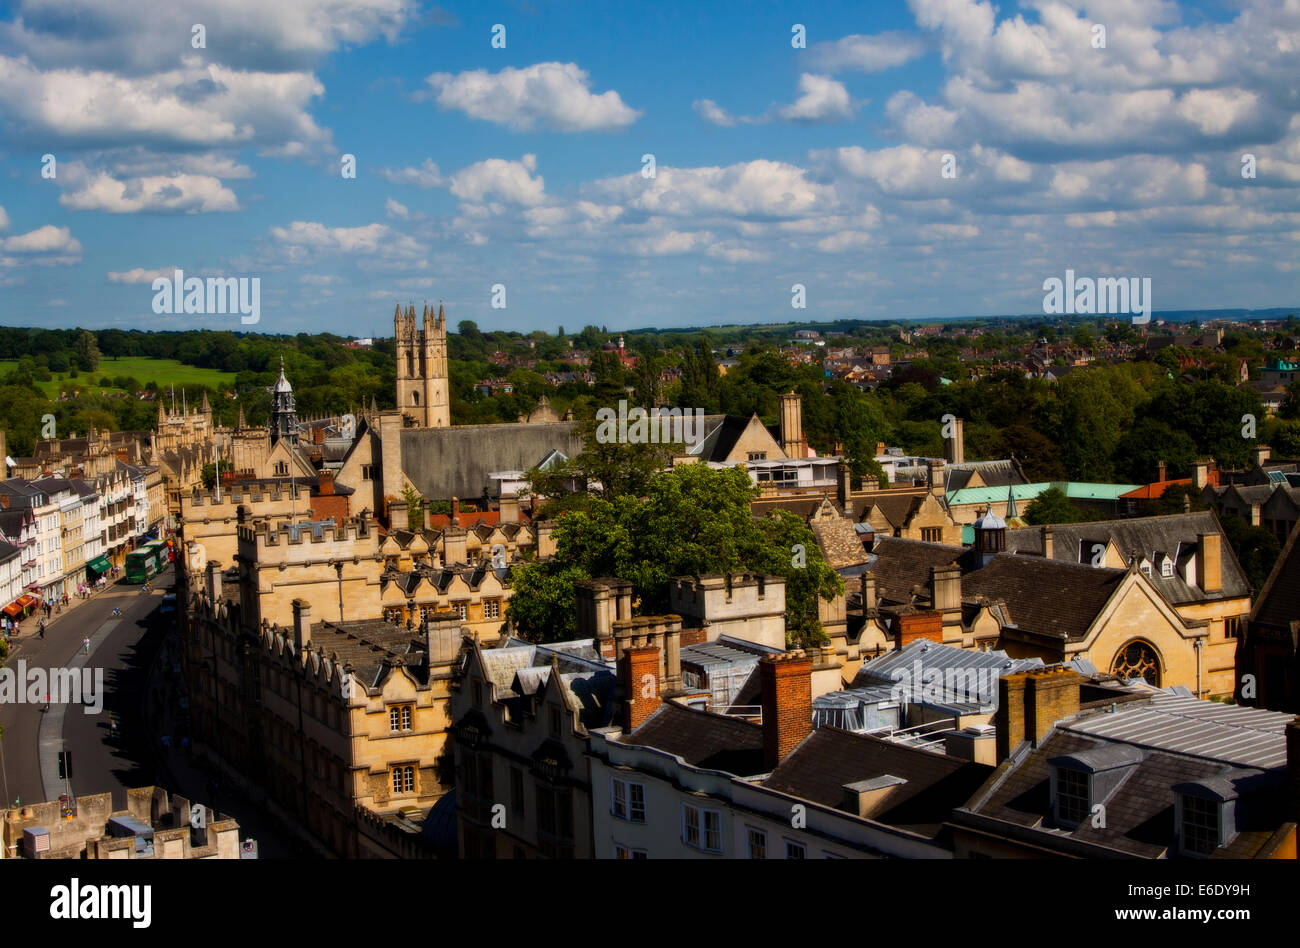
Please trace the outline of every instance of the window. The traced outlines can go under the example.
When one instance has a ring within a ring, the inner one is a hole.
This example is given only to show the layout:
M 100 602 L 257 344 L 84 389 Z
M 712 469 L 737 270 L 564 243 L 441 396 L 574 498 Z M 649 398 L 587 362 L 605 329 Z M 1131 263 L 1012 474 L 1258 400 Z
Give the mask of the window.
M 939 543 L 942 539 L 942 527 L 928 527 L 921 530 L 923 542 Z
M 624 780 L 619 778 L 611 778 L 612 813 L 617 818 L 636 823 L 646 823 L 645 789 L 643 784 Z
M 747 832 L 749 859 L 766 859 L 766 836 L 765 832 L 752 828 L 748 828 Z
M 762 461 L 767 459 L 767 452 L 764 451 L 752 452 L 748 452 L 748 460 L 752 462 L 755 461 Z
M 410 731 L 412 727 L 412 705 L 390 706 L 390 732 Z
M 1225 638 L 1234 639 L 1239 638 L 1244 618 L 1243 616 L 1233 616 L 1225 618 L 1224 631 Z
M 640 849 L 631 849 L 621 844 L 614 843 L 614 859 L 648 859 L 648 854 L 646 850 Z
M 787 839 L 785 842 L 785 859 L 806 859 L 806 847 L 802 844 Z
M 1161 568 L 1161 573 L 1162 577 L 1169 578 L 1174 575 L 1173 560 L 1166 558 L 1162 561 Z
M 467 602 L 452 603 L 451 609 L 456 612 L 461 620 L 463 621 L 467 619 Z
M 392 778 L 392 789 L 394 794 L 412 793 L 415 789 L 415 769 L 413 765 L 396 766 L 391 770 Z
M 368 480 L 372 481 L 376 479 L 376 465 L 370 464 L 362 465 L 362 476 L 363 480 Z
M 500 600 L 486 600 L 484 603 L 484 619 L 498 619 L 500 616 Z
M 512 811 L 517 814 L 522 816 L 525 811 L 523 773 L 517 768 L 511 768 L 510 776 L 511 782 L 511 797 Z
M 1056 780 L 1056 817 L 1060 823 L 1071 826 L 1078 826 L 1090 813 L 1090 778 L 1087 773 L 1058 767 L 1055 772 Z
M 1196 855 L 1211 855 L 1220 844 L 1220 804 L 1214 801 L 1184 794 L 1181 798 L 1182 804 L 1182 836 L 1181 843 L 1183 852 Z
M 683 804 L 683 841 L 689 846 L 709 852 L 721 852 L 721 813 L 715 810 L 704 810 L 689 804 Z
M 275 476 L 288 476 L 289 472 L 288 462 L 281 461 L 275 463 Z

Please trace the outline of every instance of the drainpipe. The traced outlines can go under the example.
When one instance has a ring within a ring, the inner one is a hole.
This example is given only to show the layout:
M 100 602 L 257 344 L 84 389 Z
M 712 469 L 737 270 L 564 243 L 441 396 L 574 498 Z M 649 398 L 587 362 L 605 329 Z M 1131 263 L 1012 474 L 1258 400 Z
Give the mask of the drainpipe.
M 1202 653 L 1204 642 L 1204 638 L 1197 638 L 1195 645 L 1197 669 L 1196 676 L 1196 698 L 1201 698 L 1203 694 L 1202 683 Z

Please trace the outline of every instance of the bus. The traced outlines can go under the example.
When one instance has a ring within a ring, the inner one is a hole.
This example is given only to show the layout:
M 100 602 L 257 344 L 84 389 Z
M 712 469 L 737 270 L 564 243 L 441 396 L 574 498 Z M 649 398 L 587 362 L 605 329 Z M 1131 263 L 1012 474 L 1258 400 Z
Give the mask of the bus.
M 136 584 L 143 584 L 155 575 L 157 571 L 156 554 L 146 546 L 130 552 L 126 555 L 124 576 L 127 583 Z
M 162 539 L 147 543 L 138 549 L 127 554 L 125 565 L 125 582 L 135 584 L 143 584 L 167 567 L 170 561 L 168 543 Z

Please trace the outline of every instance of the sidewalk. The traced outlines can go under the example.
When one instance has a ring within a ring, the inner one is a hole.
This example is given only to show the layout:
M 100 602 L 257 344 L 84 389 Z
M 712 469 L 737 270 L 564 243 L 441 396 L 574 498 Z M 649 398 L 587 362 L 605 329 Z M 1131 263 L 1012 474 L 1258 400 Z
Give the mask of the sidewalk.
M 39 639 L 39 622 L 46 615 L 42 604 L 33 614 L 18 623 L 18 630 L 11 632 L 9 636 L 9 655 L 11 659 L 19 654 L 24 644 L 34 638 Z M 122 571 L 119 567 L 119 576 L 111 579 L 101 588 L 91 587 L 89 595 L 86 599 L 72 593 L 68 606 L 62 606 L 62 611 L 54 610 L 46 621 L 47 625 L 57 619 L 62 619 L 79 606 L 88 603 L 101 594 L 113 590 L 121 580 Z

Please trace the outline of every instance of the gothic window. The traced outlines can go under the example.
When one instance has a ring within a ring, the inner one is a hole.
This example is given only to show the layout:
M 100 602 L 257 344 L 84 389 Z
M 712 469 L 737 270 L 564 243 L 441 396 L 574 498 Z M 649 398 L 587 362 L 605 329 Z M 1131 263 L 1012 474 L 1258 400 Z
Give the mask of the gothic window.
M 1152 646 L 1142 640 L 1127 644 L 1116 656 L 1112 666 L 1112 673 L 1124 680 L 1139 678 L 1156 687 L 1160 687 L 1160 664 L 1158 655 Z
M 408 351 L 407 356 L 407 377 L 413 377 L 415 373 L 415 365 L 413 352 Z
M 412 404 L 415 406 L 419 406 L 420 402 L 420 397 L 418 391 L 412 391 Z

